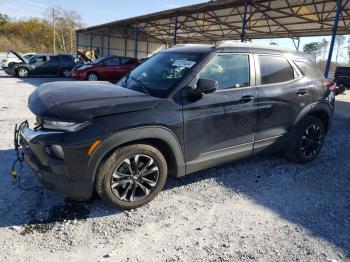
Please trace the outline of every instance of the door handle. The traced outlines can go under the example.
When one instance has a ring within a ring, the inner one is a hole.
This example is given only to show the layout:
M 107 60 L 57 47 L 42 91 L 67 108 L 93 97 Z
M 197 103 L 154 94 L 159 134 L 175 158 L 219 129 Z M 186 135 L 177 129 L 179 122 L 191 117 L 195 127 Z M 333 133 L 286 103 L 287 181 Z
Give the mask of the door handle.
M 309 92 L 308 89 L 300 89 L 297 91 L 297 95 L 301 96 L 305 95 Z
M 247 95 L 242 97 L 239 99 L 240 104 L 241 103 L 247 103 L 252 101 L 256 98 L 255 97 L 250 95 Z

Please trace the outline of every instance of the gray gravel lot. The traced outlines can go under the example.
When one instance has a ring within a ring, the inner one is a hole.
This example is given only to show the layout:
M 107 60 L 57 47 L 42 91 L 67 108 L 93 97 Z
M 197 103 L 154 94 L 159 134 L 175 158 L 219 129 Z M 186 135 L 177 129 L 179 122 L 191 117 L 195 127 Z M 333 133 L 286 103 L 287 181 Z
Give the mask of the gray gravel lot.
M 299 165 L 289 162 L 280 154 L 270 154 L 214 168 L 179 179 L 169 179 L 165 188 L 155 200 L 145 207 L 130 211 L 113 210 L 98 199 L 82 203 L 67 201 L 61 196 L 46 189 L 38 183 L 33 172 L 24 163 L 20 184 L 9 175 L 15 155 L 13 148 L 13 125 L 27 118 L 33 123 L 34 118 L 27 108 L 27 97 L 39 83 L 58 80 L 56 78 L 19 80 L 0 73 L 0 123 L 2 128 L 0 139 L 0 261 L 225 261 L 350 261 L 350 101 L 349 96 L 340 96 L 339 107 L 334 119 L 333 127 L 326 139 L 324 148 L 316 161 L 307 165 Z

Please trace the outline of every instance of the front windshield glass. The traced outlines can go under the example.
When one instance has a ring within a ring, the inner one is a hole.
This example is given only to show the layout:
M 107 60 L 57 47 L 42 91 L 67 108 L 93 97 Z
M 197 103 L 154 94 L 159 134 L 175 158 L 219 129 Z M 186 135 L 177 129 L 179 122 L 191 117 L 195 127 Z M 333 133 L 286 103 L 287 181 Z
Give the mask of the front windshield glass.
M 35 55 L 31 57 L 28 59 L 29 64 L 32 64 L 36 62 L 36 56 Z
M 140 65 L 129 74 L 121 81 L 121 85 L 127 88 L 140 91 L 159 97 L 165 97 L 176 83 L 182 78 L 183 78 L 188 71 L 197 64 L 203 55 L 202 53 L 188 53 L 166 52 L 162 52 L 149 59 Z

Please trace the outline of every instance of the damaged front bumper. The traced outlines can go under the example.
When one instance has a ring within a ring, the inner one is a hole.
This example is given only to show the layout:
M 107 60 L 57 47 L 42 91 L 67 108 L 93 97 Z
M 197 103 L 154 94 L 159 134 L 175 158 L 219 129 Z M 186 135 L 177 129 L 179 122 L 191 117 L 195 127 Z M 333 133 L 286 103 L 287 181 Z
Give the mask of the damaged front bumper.
M 16 149 L 22 151 L 24 159 L 36 174 L 40 182 L 48 188 L 60 193 L 71 199 L 78 200 L 86 200 L 91 197 L 93 189 L 93 183 L 81 175 L 72 175 L 79 170 L 84 173 L 85 163 L 87 160 L 83 157 L 83 154 L 76 154 L 76 151 L 86 150 L 84 146 L 82 146 L 71 148 L 59 144 L 65 132 L 42 130 L 38 128 L 31 129 L 25 120 L 15 131 L 15 143 Z M 71 157 L 73 153 L 75 157 Z M 82 157 L 79 159 L 77 155 Z

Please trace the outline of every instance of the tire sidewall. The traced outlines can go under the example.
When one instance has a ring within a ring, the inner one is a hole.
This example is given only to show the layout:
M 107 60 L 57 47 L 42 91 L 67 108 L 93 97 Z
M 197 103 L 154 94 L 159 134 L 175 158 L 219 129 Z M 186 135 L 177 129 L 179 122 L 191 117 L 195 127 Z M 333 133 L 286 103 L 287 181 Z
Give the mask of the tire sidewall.
M 90 81 L 98 81 L 99 79 L 98 75 L 95 73 L 89 73 L 87 76 L 87 80 Z M 92 75 L 95 75 L 96 76 L 96 80 L 91 80 L 88 78 Z
M 155 148 L 151 146 L 145 145 L 132 145 L 119 149 L 110 156 L 103 165 L 102 173 L 97 174 L 102 177 L 97 178 L 97 187 L 99 187 L 98 192 L 102 189 L 102 193 L 101 197 L 106 200 L 115 207 L 125 209 L 131 209 L 139 207 L 146 204 L 152 200 L 162 189 L 166 181 L 167 177 L 167 165 L 165 160 L 162 154 Z M 115 169 L 122 161 L 128 157 L 137 154 L 142 154 L 147 155 L 153 158 L 156 162 L 158 166 L 159 170 L 159 176 L 158 181 L 155 187 L 151 193 L 147 196 L 139 200 L 131 202 L 123 201 L 116 198 L 111 188 L 110 183 L 112 174 Z
M 28 69 L 24 67 L 21 67 L 17 69 L 17 76 L 20 78 L 27 78 L 29 75 L 29 70 Z M 26 70 L 27 72 L 26 76 L 21 76 L 20 73 L 21 70 Z

